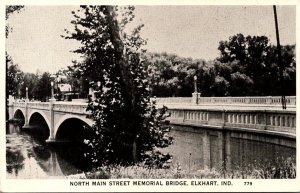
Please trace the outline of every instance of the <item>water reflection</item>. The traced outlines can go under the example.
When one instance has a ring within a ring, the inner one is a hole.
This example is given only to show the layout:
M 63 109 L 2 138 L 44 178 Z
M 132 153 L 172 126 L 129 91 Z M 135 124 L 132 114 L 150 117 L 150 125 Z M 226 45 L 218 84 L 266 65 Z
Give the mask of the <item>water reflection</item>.
M 273 167 L 274 164 L 282 163 L 290 159 L 295 164 L 296 147 L 295 140 L 247 133 L 227 131 L 223 131 L 184 127 L 180 126 L 172 130 L 171 134 L 174 138 L 174 144 L 163 150 L 163 151 L 172 153 L 174 166 L 180 164 L 182 169 L 190 171 L 195 171 L 204 169 L 221 168 L 227 171 L 234 170 L 240 171 L 245 170 L 252 165 L 253 166 L 263 168 Z M 71 144 L 59 143 L 54 146 L 50 146 L 32 136 L 20 131 L 20 128 L 8 126 L 6 138 L 6 169 L 7 178 L 17 178 L 21 179 L 30 178 L 34 178 L 38 179 L 45 178 L 63 178 L 69 175 L 81 173 L 88 170 L 87 163 L 83 156 L 84 149 L 78 144 Z
M 21 129 L 17 128 L 9 127 L 7 131 L 6 140 L 6 152 L 7 178 L 17 178 L 21 179 L 30 178 L 36 178 L 36 179 L 53 177 L 56 178 L 63 178 L 68 175 L 82 173 L 82 171 L 79 166 L 75 167 L 68 159 L 63 158 L 60 154 L 66 151 L 70 151 L 70 148 L 64 149 L 67 145 L 64 145 L 59 148 L 52 147 L 37 139 L 23 132 L 17 132 Z M 79 156 L 75 152 L 75 156 Z M 82 160 L 80 157 L 77 159 Z

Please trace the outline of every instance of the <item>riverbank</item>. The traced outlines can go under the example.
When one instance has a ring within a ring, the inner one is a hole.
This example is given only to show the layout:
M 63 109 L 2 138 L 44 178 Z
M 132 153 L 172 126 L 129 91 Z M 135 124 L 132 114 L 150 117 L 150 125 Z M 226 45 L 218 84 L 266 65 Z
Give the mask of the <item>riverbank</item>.
M 87 179 L 143 179 L 196 179 L 194 178 L 201 179 L 292 179 L 296 178 L 296 161 L 294 157 L 285 159 L 279 158 L 274 162 L 268 161 L 262 164 L 254 164 L 246 166 L 242 169 L 229 171 L 225 171 L 220 169 L 208 169 L 198 170 L 194 171 L 182 170 L 180 165 L 172 166 L 168 169 L 164 169 L 150 168 L 142 164 L 135 165 L 131 166 L 108 166 L 97 170 L 97 171 L 85 173 Z

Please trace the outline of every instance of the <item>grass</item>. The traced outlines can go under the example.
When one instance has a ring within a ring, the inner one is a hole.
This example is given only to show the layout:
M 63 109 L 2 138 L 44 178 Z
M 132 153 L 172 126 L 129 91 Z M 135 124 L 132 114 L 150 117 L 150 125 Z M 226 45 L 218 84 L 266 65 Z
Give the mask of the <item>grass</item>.
M 201 170 L 193 171 L 182 170 L 180 165 L 178 164 L 167 169 L 161 169 L 149 168 L 142 164 L 138 164 L 130 166 L 124 166 L 116 165 L 100 168 L 91 172 L 86 172 L 86 177 L 89 179 L 120 179 L 124 178 L 131 179 L 174 179 L 182 178 L 189 179 L 252 179 L 292 179 L 296 178 L 296 167 L 294 158 L 282 159 L 284 158 L 279 158 L 274 161 L 267 161 L 263 163 L 255 163 L 242 168 L 238 168 L 234 170 L 228 171 L 221 170 L 215 169 L 205 169 Z

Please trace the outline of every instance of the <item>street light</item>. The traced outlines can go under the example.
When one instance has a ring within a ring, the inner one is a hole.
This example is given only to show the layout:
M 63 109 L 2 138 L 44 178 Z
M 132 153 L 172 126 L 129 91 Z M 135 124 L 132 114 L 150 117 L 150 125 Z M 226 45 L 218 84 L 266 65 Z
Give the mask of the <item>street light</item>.
M 53 100 L 54 96 L 54 83 L 55 82 L 51 81 L 51 97 Z
M 194 92 L 197 93 L 197 76 L 195 74 L 194 79 Z
M 194 92 L 196 96 L 196 104 L 198 104 L 198 94 L 197 90 L 198 92 L 197 85 L 197 75 L 195 75 L 194 78 Z
M 26 99 L 28 99 L 28 87 L 26 87 Z

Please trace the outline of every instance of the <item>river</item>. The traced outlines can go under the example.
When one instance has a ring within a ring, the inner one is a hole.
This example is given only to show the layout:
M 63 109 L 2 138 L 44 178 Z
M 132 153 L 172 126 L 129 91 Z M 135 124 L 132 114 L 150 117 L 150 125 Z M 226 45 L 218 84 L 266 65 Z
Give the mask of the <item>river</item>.
M 60 178 L 64 178 L 71 175 L 78 174 L 83 174 L 83 171 L 88 169 L 85 166 L 83 153 L 76 151 L 77 147 L 73 145 L 63 144 L 58 144 L 54 146 L 47 144 L 36 137 L 29 133 L 20 131 L 20 127 L 10 124 L 7 129 L 6 142 L 6 174 L 8 179 L 27 179 Z
M 174 144 L 162 151 L 170 151 L 174 156 L 173 165 L 180 163 L 183 169 L 190 170 L 208 169 L 223 167 L 225 162 L 227 167 L 234 169 L 242 170 L 252 164 L 265 166 L 267 160 L 269 165 L 269 163 L 275 163 L 279 159 L 286 160 L 293 159 L 295 163 L 296 149 L 294 146 L 295 140 L 286 139 L 286 142 L 278 141 L 282 144 L 273 144 L 267 136 L 252 135 L 247 140 L 244 133 L 231 133 L 230 142 L 224 142 L 226 135 L 220 131 L 209 131 L 209 134 L 204 130 L 199 133 L 187 132 L 178 128 L 170 133 L 174 138 Z M 83 152 L 79 152 L 77 147 L 73 145 L 62 144 L 50 145 L 40 140 L 31 134 L 20 131 L 20 127 L 9 124 L 7 129 L 6 140 L 6 174 L 8 179 L 35 179 L 56 178 L 54 179 L 65 178 L 71 175 L 84 175 L 84 171 L 88 170 L 83 154 Z

